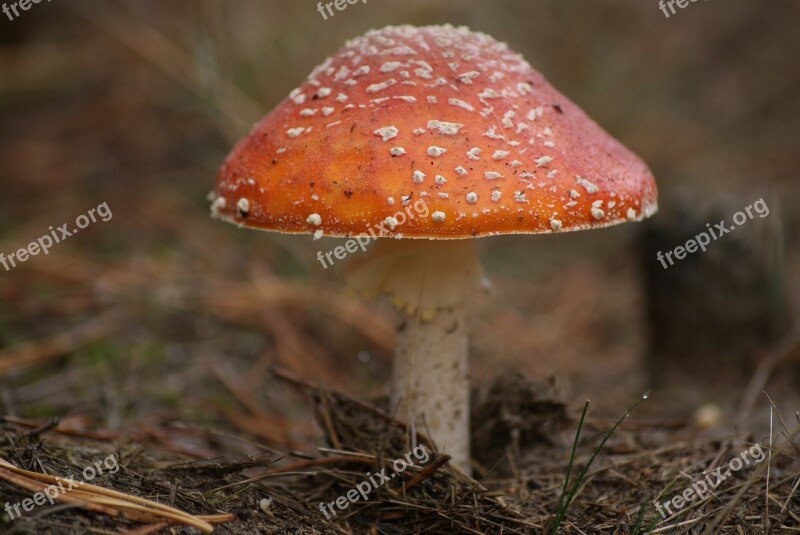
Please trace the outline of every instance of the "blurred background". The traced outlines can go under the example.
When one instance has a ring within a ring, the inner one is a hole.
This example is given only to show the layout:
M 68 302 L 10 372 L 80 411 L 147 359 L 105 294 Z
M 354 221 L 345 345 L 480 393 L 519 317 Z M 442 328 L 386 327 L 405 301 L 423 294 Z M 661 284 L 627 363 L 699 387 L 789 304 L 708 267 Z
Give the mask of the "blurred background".
M 794 0 L 696 2 L 666 18 L 655 0 L 495 0 L 368 0 L 323 20 L 314 1 L 72 1 L 39 2 L 13 20 L 0 14 L 0 249 L 7 255 L 105 202 L 112 215 L 8 271 L 0 266 L 0 413 L 22 419 L 63 418 L 62 425 L 142 436 L 194 454 L 214 453 L 214 442 L 187 441 L 192 426 L 210 426 L 269 444 L 293 447 L 313 446 L 316 431 L 300 398 L 268 374 L 275 365 L 305 379 L 373 400 L 385 396 L 393 343 L 392 310 L 381 302 L 365 303 L 343 295 L 337 274 L 322 269 L 314 258 L 320 243 L 306 237 L 249 231 L 209 219 L 207 198 L 217 168 L 232 145 L 347 39 L 384 25 L 451 23 L 487 32 L 521 53 L 563 93 L 652 166 L 660 189 L 661 211 L 651 222 L 557 236 L 486 238 L 479 245 L 493 292 L 475 299 L 471 319 L 472 383 L 485 388 L 503 371 L 521 372 L 540 382 L 553 378 L 572 403 L 591 398 L 599 412 L 616 415 L 647 387 L 657 388 L 642 413 L 689 420 L 697 408 L 713 402 L 711 425 L 767 424 L 761 389 L 766 387 L 784 410 L 796 411 L 800 363 L 796 320 L 800 285 L 800 128 L 800 4 Z M 655 258 L 761 198 L 769 207 L 769 216 L 755 219 L 665 271 Z

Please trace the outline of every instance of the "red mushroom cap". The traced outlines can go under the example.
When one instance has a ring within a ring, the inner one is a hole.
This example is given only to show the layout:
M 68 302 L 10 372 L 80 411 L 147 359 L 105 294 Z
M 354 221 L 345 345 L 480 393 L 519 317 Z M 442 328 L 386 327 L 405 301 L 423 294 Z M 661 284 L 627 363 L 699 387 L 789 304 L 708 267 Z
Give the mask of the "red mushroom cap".
M 655 179 L 645 163 L 591 120 L 581 109 L 557 91 L 519 55 L 486 34 L 449 26 L 402 26 L 373 31 L 352 41 L 313 71 L 309 78 L 254 127 L 229 155 L 217 175 L 212 214 L 244 226 L 283 232 L 352 237 L 379 227 L 412 238 L 463 238 L 498 234 L 539 233 L 595 228 L 648 217 L 658 209 Z

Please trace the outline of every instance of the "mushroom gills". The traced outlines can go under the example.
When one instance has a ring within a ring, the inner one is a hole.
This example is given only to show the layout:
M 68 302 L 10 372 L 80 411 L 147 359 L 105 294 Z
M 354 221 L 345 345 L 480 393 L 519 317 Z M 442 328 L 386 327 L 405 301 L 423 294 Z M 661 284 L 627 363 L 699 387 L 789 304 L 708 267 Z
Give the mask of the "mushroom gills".
M 428 321 L 432 320 L 437 311 L 463 304 L 475 292 L 490 287 L 477 258 L 475 240 L 469 239 L 460 240 L 378 239 L 366 253 L 350 260 L 342 272 L 349 290 L 368 297 L 387 295 L 396 308 L 408 315 L 415 315 L 419 308 L 421 319 Z

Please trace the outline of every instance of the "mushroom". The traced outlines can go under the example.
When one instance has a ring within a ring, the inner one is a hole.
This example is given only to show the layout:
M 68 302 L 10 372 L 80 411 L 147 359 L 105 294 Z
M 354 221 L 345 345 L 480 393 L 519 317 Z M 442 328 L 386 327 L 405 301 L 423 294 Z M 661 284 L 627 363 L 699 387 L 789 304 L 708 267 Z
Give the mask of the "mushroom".
M 464 310 L 483 282 L 474 238 L 503 234 L 543 234 L 598 228 L 646 218 L 657 211 L 656 182 L 646 164 L 592 121 L 580 108 L 558 92 L 518 54 L 486 34 L 446 25 L 422 27 L 402 26 L 373 31 L 353 40 L 328 59 L 236 145 L 218 172 L 212 206 L 212 215 L 242 226 L 282 232 L 359 239 L 348 242 L 349 264 L 344 272 L 349 286 L 368 294 L 388 294 L 401 311 L 391 383 L 392 411 L 425 433 L 463 469 L 469 470 L 469 396 L 468 341 Z

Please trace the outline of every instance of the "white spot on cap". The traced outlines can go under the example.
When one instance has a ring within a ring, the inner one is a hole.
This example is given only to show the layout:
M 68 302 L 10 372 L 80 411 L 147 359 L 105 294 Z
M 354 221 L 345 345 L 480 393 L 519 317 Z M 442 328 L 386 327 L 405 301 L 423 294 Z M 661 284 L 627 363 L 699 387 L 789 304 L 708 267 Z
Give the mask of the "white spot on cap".
M 571 189 L 569 193 L 570 197 L 573 199 L 579 198 L 580 197 L 580 193 L 576 190 L 575 189 Z
M 418 129 L 414 129 L 412 132 L 413 135 L 420 135 L 425 133 L 426 131 L 425 129 L 421 128 L 416 128 Z
M 431 219 L 436 222 L 442 222 L 444 221 L 446 216 L 444 212 L 440 211 L 436 211 L 431 214 Z
M 347 78 L 350 73 L 350 69 L 346 66 L 344 65 L 339 68 L 334 77 L 334 81 L 339 81 L 344 79 Z
M 406 150 L 402 147 L 394 147 L 390 149 L 390 153 L 392 157 L 400 156 L 406 154 Z
M 393 197 L 389 196 L 388 198 L 387 196 L 387 203 L 389 206 L 393 206 L 395 202 Z
M 524 95 L 524 94 L 532 92 L 531 84 L 527 82 L 519 82 L 517 85 L 517 90 Z
M 330 95 L 332 91 L 331 88 L 326 87 L 322 87 L 316 93 L 318 97 L 322 98 L 326 97 Z
M 394 230 L 397 226 L 399 221 L 395 218 L 390 216 L 390 217 L 385 218 L 383 222 L 390 230 Z
M 476 204 L 478 201 L 478 195 L 474 192 L 471 192 L 467 193 L 466 198 L 467 203 L 472 204 Z
M 514 194 L 514 199 L 516 202 L 523 203 L 527 203 L 528 201 L 526 198 L 524 191 L 515 191 Z
M 435 183 L 438 185 L 443 185 L 448 181 L 441 175 L 435 175 Z
M 463 167 L 461 166 L 459 166 L 455 168 L 456 174 L 457 172 L 460 176 L 464 176 L 467 174 L 467 170 Z
M 550 220 L 550 225 L 552 230 L 557 231 L 561 230 L 562 226 L 562 221 L 554 218 Z
M 319 110 L 315 108 L 304 108 L 299 112 L 300 116 L 308 117 L 311 116 L 315 115 Z
M 482 135 L 491 139 L 501 140 L 505 140 L 506 139 L 504 135 L 497 134 L 496 130 L 496 126 L 491 126 L 487 131 L 482 134 Z
M 438 101 L 436 96 L 430 95 L 428 96 L 427 97 L 427 102 L 432 104 L 436 104 Z
M 457 135 L 459 131 L 464 125 L 459 123 L 446 122 L 435 120 L 429 120 L 427 124 L 427 128 L 436 131 L 441 134 L 446 135 Z
M 600 207 L 604 201 L 600 200 L 592 202 L 591 213 L 594 219 L 598 220 L 602 219 L 605 215 L 605 213 Z
M 392 97 L 393 99 L 402 100 L 409 103 L 413 103 L 418 102 L 416 98 L 412 96 L 408 96 L 402 95 L 400 96 L 394 96 Z
M 493 155 L 493 159 L 496 160 L 500 160 L 505 158 L 510 154 L 509 151 L 497 150 L 496 150 Z
M 324 233 L 323 229 L 318 229 L 314 231 L 313 238 L 314 241 L 321 239 L 323 237 Z
M 499 202 L 501 198 L 503 192 L 496 190 L 492 192 L 491 196 L 491 200 L 494 202 Z
M 394 79 L 389 79 L 384 82 L 375 84 L 371 84 L 371 85 L 367 87 L 365 91 L 368 93 L 373 93 L 382 91 L 395 84 L 398 82 Z
M 396 137 L 400 131 L 394 126 L 388 126 L 386 127 L 380 128 L 374 131 L 373 133 L 378 136 L 381 137 L 384 142 Z
M 527 115 L 526 118 L 531 121 L 534 121 L 543 115 L 543 111 L 544 111 L 542 107 L 537 107 L 530 110 Z
M 244 198 L 240 198 L 237 202 L 237 207 L 239 211 L 242 215 L 247 215 L 249 212 L 250 208 L 250 204 L 248 199 Z
M 412 177 L 412 181 L 415 183 L 422 183 L 426 175 L 422 172 L 418 170 L 417 170 L 413 172 Z
M 331 107 L 323 107 L 322 110 L 322 115 L 328 117 L 326 116 L 330 116 L 335 110 L 335 108 Z
M 447 199 L 449 198 L 449 194 L 445 192 L 438 192 L 437 194 L 438 198 L 443 199 Z
M 477 71 L 470 71 L 457 75 L 457 79 L 458 81 L 468 85 L 473 84 L 472 79 L 479 77 L 480 73 Z
M 587 193 L 592 194 L 596 193 L 600 190 L 597 186 L 587 180 L 586 180 L 579 176 L 576 176 L 576 183 L 586 189 Z
M 447 152 L 447 149 L 442 148 L 437 146 L 430 146 L 427 150 L 427 154 L 432 157 L 437 157 L 442 155 Z
M 216 217 L 219 211 L 224 209 L 226 205 L 226 198 L 221 196 L 214 199 L 211 205 L 211 212 L 212 216 Z
M 291 128 L 286 131 L 286 133 L 289 138 L 293 138 L 297 137 L 302 134 L 305 130 L 305 128 L 303 127 L 299 127 L 297 128 Z
M 536 165 L 539 167 L 546 165 L 554 160 L 554 158 L 550 156 L 543 156 L 535 160 Z
M 335 99 L 335 100 L 339 102 L 344 102 L 348 100 L 348 99 L 347 95 L 343 93 L 338 93 Z
M 506 128 L 512 128 L 514 127 L 514 123 L 512 119 L 516 114 L 513 110 L 508 110 L 504 115 L 502 121 L 503 126 Z
M 481 149 L 477 147 L 474 147 L 469 150 L 468 150 L 466 154 L 469 160 L 477 160 L 481 159 L 477 156 L 481 153 Z
M 403 62 L 392 61 L 388 61 L 383 64 L 380 68 L 380 73 L 386 73 L 391 72 L 403 66 Z
M 491 171 L 485 171 L 484 174 L 486 179 L 490 179 L 491 180 L 501 178 L 503 177 L 503 175 L 497 172 Z
M 455 106 L 462 108 L 468 111 L 475 111 L 474 107 L 468 103 L 462 100 L 454 98 L 449 98 L 448 101 L 449 104 Z
M 320 215 L 316 213 L 312 213 L 307 217 L 306 222 L 311 225 L 316 226 L 320 226 L 322 222 L 321 216 Z
M 632 221 L 636 219 L 637 215 L 636 210 L 631 207 L 627 209 L 626 215 L 627 219 Z

